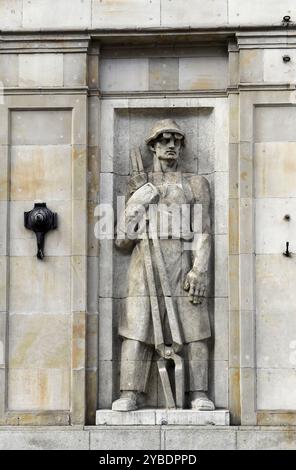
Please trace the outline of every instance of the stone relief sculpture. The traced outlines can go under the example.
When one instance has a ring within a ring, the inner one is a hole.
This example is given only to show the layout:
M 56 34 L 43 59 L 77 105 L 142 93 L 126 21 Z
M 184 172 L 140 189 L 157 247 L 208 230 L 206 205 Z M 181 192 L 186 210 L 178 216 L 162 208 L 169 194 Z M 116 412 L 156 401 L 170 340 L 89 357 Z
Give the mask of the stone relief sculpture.
M 156 351 L 158 368 L 168 408 L 182 408 L 186 406 L 198 410 L 215 410 L 214 403 L 207 397 L 208 383 L 208 340 L 211 335 L 207 301 L 209 278 L 209 260 L 211 247 L 210 230 L 210 193 L 208 181 L 202 176 L 183 174 L 179 167 L 186 135 L 172 119 L 166 119 L 155 123 L 146 141 L 153 156 L 153 170 L 148 174 L 144 171 L 139 150 L 131 153 L 132 174 L 129 184 L 129 195 L 122 218 L 118 223 L 116 244 L 119 249 L 132 251 L 128 277 L 128 288 L 125 311 L 120 321 L 119 334 L 123 340 L 122 345 L 120 379 L 121 396 L 112 404 L 112 409 L 118 411 L 137 410 L 139 394 L 145 392 L 152 358 Z M 196 207 L 200 209 L 200 227 L 193 227 Z M 174 380 L 169 376 L 168 364 L 174 365 Z M 181 208 L 179 219 L 174 216 L 176 209 Z

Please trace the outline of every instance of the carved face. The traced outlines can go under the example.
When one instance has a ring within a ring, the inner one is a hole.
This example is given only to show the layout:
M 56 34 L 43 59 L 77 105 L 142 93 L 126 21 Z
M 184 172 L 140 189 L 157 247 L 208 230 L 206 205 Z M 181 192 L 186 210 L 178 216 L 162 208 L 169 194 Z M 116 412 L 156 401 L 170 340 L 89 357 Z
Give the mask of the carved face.
M 165 133 L 160 134 L 152 146 L 152 150 L 155 154 L 158 159 L 166 161 L 168 163 L 174 163 L 179 160 L 182 144 L 183 136 L 180 134 L 167 132 L 163 132 Z

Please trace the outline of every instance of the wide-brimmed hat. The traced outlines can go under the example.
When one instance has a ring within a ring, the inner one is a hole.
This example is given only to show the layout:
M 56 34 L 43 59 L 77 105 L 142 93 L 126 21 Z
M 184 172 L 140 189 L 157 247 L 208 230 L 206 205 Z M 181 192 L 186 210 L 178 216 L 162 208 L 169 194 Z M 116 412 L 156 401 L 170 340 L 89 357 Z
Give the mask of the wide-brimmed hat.
M 176 123 L 176 122 L 171 119 L 165 119 L 163 120 L 157 121 L 152 128 L 149 135 L 146 139 L 145 141 L 147 145 L 156 139 L 160 135 L 165 132 L 169 133 L 173 133 L 179 135 L 184 142 L 185 134 Z

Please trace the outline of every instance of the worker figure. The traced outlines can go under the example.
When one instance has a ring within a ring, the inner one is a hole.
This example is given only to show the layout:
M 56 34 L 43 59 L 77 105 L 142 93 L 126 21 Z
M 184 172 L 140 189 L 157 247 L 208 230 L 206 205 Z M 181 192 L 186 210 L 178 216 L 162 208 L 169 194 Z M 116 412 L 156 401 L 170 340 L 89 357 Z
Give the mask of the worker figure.
M 185 144 L 185 134 L 173 120 L 165 119 L 155 123 L 146 141 L 153 155 L 153 171 L 148 174 L 144 172 L 140 162 L 129 183 L 129 196 L 125 208 L 125 229 L 134 221 L 134 233 L 124 233 L 119 223 L 116 244 L 119 249 L 132 251 L 128 275 L 128 289 L 125 310 L 122 314 L 118 333 L 122 338 L 120 381 L 121 396 L 113 402 L 112 409 L 118 411 L 129 411 L 138 409 L 138 396 L 145 392 L 153 354 L 155 353 L 157 332 L 151 309 L 157 303 L 161 325 L 163 341 L 166 346 L 172 346 L 183 359 L 185 374 L 185 388 L 188 407 L 198 410 L 215 410 L 214 403 L 207 397 L 208 383 L 208 340 L 211 335 L 207 301 L 209 278 L 209 262 L 211 245 L 210 226 L 210 193 L 208 181 L 201 175 L 186 176 L 178 169 L 182 151 Z M 147 226 L 150 205 L 158 213 L 156 226 L 164 216 L 168 214 L 167 237 L 157 235 L 157 243 L 150 240 L 149 257 L 144 251 L 147 247 L 147 239 L 140 236 L 134 236 L 139 225 L 139 212 L 142 206 Z M 179 237 L 174 234 L 170 217 L 170 208 L 186 207 L 189 223 L 181 227 Z M 193 230 L 193 210 L 196 205 L 202 209 L 200 233 L 196 234 Z M 170 319 L 164 289 L 169 284 L 174 314 L 176 318 Z M 161 253 L 162 270 L 159 265 L 158 253 Z M 151 259 L 151 265 L 148 271 L 147 260 Z

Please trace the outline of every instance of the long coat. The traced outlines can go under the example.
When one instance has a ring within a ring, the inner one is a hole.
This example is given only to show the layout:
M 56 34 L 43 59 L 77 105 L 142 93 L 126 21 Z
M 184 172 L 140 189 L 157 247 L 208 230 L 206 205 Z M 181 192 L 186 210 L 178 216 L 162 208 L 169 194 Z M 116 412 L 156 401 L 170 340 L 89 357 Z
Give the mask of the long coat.
M 183 344 L 204 339 L 211 336 L 207 299 L 201 304 L 192 304 L 189 300 L 188 294 L 183 288 L 186 274 L 191 270 L 193 262 L 193 254 L 188 248 L 188 234 L 183 233 L 180 239 L 158 239 L 164 261 L 175 307 L 177 311 Z M 136 340 L 153 345 L 154 337 L 151 310 L 150 297 L 144 260 L 143 241 L 139 240 L 134 244 L 128 274 L 128 285 L 126 307 L 121 315 L 119 333 L 122 337 Z M 197 186 L 179 172 L 172 175 L 164 173 L 160 179 L 159 174 L 150 174 L 150 181 L 160 194 L 158 205 L 160 209 L 165 203 L 169 208 L 170 204 L 186 204 L 191 206 L 196 202 L 202 202 L 198 196 L 196 187 L 201 188 L 199 179 Z M 150 241 L 152 262 L 155 282 L 165 344 L 170 345 L 172 341 L 163 294 L 160 281 L 153 244 Z M 117 244 L 119 248 L 125 244 L 119 241 Z M 126 211 L 129 204 L 127 202 Z

